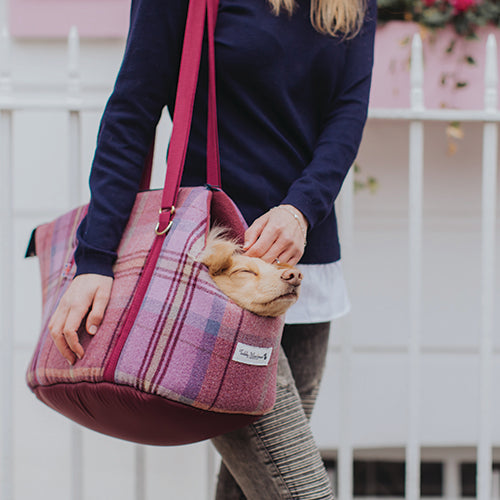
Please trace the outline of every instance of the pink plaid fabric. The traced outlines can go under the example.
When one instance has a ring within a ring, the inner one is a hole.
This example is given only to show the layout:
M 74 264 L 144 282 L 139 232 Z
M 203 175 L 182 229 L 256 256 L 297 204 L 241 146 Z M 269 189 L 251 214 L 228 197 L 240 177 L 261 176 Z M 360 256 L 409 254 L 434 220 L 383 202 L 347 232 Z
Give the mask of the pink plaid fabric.
M 47 324 L 75 271 L 73 255 L 76 244 L 75 233 L 87 207 L 81 207 L 36 230 L 36 244 L 41 270 L 43 293 L 42 332 L 27 375 L 28 384 L 33 389 L 60 383 L 99 382 L 112 382 L 202 409 L 229 413 L 262 414 L 271 409 L 274 403 L 279 344 L 283 325 L 283 318 L 264 318 L 242 309 L 225 296 L 213 283 L 205 266 L 196 261 L 204 247 L 211 216 L 231 220 L 236 233 L 241 234 L 246 226 L 237 209 L 223 193 L 198 187 L 180 189 L 173 226 L 164 240 L 154 274 L 148 286 L 145 298 L 124 343 L 116 343 L 140 274 L 153 241 L 162 191 L 150 191 L 139 194 L 118 251 L 112 295 L 101 327 L 95 337 L 89 336 L 82 327 L 79 333 L 85 352 L 84 358 L 70 367 L 57 350 L 48 333 Z M 269 366 L 254 366 L 231 360 L 238 343 L 261 348 L 273 348 Z M 106 380 L 105 373 L 111 366 L 112 380 Z

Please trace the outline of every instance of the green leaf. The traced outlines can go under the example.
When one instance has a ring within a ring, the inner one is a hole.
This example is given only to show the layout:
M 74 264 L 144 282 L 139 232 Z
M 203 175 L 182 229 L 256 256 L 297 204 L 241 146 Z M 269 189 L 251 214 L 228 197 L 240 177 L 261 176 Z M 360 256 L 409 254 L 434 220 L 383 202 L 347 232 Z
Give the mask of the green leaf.
M 456 13 L 451 0 L 436 0 L 432 5 L 428 5 L 422 0 L 378 0 L 378 16 L 380 21 L 398 20 L 415 21 L 431 29 L 438 29 L 452 24 L 457 34 L 469 40 L 477 39 L 476 31 L 478 27 L 490 24 L 500 26 L 500 0 L 481 0 L 476 2 L 464 11 Z
M 367 186 L 371 194 L 375 194 L 377 191 L 379 187 L 379 184 L 377 179 L 373 177 L 368 177 L 367 182 Z
M 363 190 L 365 186 L 364 183 L 355 180 L 354 183 L 354 191 L 355 193 L 360 191 Z
M 460 35 L 465 37 L 469 37 L 475 35 L 475 27 L 467 17 L 467 16 L 462 13 L 454 17 L 453 22 L 456 32 Z
M 369 176 L 364 180 L 360 178 L 361 168 L 357 162 L 355 162 L 352 167 L 354 171 L 354 192 L 358 192 L 367 189 L 372 193 L 376 192 L 378 188 L 378 181 L 375 177 Z
M 445 26 L 449 23 L 453 15 L 453 11 L 451 9 L 447 10 L 442 10 L 435 7 L 429 7 L 423 11 L 421 18 L 419 21 L 426 26 L 433 28 L 441 28 Z
M 465 35 L 465 39 L 469 41 L 479 41 L 479 38 L 475 32 L 468 33 L 470 34 Z
M 403 47 L 409 45 L 409 44 L 411 40 L 410 36 L 408 36 L 404 38 L 399 42 L 399 45 Z

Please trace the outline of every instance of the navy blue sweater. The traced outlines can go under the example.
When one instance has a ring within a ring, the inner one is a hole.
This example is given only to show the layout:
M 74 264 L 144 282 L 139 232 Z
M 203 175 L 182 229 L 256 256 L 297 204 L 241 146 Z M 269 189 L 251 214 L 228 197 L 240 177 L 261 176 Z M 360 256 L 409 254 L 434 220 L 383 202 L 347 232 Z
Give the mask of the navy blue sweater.
M 222 186 L 225 192 L 235 201 L 249 224 L 273 206 L 284 203 L 294 205 L 304 214 L 310 225 L 307 247 L 301 263 L 329 263 L 340 258 L 334 202 L 358 149 L 366 119 L 372 68 L 376 12 L 376 0 L 368 0 L 368 12 L 361 33 L 349 41 L 320 34 L 310 25 L 309 0 L 298 0 L 294 15 L 272 15 L 267 0 L 220 0 L 215 37 L 217 90 Z M 145 159 L 154 135 L 155 127 L 165 104 L 173 112 L 188 0 L 133 0 L 129 35 L 122 65 L 102 119 L 90 178 L 91 200 L 88 214 L 78 231 L 79 244 L 76 254 L 78 274 L 91 272 L 111 276 L 117 248 L 137 192 Z M 205 184 L 207 65 L 205 40 L 186 163 L 182 182 L 184 186 Z

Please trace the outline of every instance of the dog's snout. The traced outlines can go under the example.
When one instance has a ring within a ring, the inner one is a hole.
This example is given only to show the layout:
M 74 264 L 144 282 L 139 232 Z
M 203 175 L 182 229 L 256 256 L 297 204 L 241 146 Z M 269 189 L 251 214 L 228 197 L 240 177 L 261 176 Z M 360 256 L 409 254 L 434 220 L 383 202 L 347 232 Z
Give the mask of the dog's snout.
M 296 269 L 291 268 L 293 269 L 288 269 L 284 270 L 281 276 L 281 279 L 292 285 L 296 286 L 300 285 L 300 284 L 302 280 L 302 274 Z

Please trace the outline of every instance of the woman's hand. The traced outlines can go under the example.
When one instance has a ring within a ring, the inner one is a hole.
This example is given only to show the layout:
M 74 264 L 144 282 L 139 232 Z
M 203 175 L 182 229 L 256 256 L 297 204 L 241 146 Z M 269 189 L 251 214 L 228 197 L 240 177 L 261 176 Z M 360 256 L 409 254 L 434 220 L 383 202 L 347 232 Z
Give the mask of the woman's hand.
M 303 255 L 305 246 L 308 223 L 305 217 L 298 209 L 291 205 L 281 205 L 273 208 L 257 219 L 253 223 L 246 231 L 245 236 L 244 250 L 248 256 L 261 258 L 266 261 L 271 263 L 277 260 L 281 263 L 295 265 Z
M 111 277 L 94 274 L 83 274 L 78 276 L 73 280 L 61 299 L 58 306 L 51 319 L 48 326 L 51 336 L 60 352 L 70 364 L 74 364 L 77 358 L 82 359 L 84 352 L 77 333 L 84 318 L 87 314 L 86 329 L 90 335 L 95 335 L 100 325 L 109 301 L 113 281 Z

